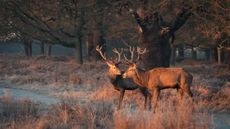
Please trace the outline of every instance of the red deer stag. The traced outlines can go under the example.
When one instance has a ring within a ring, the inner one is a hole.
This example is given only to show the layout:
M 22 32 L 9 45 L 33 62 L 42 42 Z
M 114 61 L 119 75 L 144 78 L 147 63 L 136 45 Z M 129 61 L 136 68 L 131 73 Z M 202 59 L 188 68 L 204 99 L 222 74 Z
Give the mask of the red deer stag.
M 137 68 L 136 63 L 140 58 L 140 55 L 144 54 L 146 51 L 146 49 L 143 49 L 137 48 L 137 60 L 134 61 L 134 51 L 130 51 L 131 55 L 131 57 L 129 61 L 126 56 L 124 56 L 126 61 L 129 63 L 129 68 L 123 74 L 123 78 L 132 78 L 134 82 L 140 86 L 146 87 L 147 88 L 151 91 L 154 98 L 154 110 L 155 110 L 160 92 L 160 90 L 169 88 L 173 88 L 177 89 L 179 98 L 182 99 L 183 92 L 187 93 L 191 98 L 193 95 L 190 89 L 191 84 L 193 79 L 193 76 L 182 68 L 154 68 L 150 70 L 146 71 Z
M 125 92 L 125 90 L 134 90 L 139 89 L 143 95 L 145 99 L 145 103 L 144 106 L 146 110 L 148 96 L 152 96 L 151 95 L 145 87 L 141 87 L 135 84 L 132 80 L 133 79 L 126 79 L 122 78 L 122 73 L 118 67 L 118 63 L 119 64 L 121 63 L 120 58 L 123 51 L 122 49 L 120 52 L 116 49 L 113 49 L 113 52 L 117 54 L 118 57 L 116 62 L 113 61 L 106 58 L 105 54 L 102 53 L 102 47 L 97 46 L 96 49 L 97 53 L 98 51 L 100 55 L 105 62 L 108 66 L 109 67 L 108 72 L 108 76 L 112 84 L 116 90 L 120 91 L 120 96 L 118 105 L 118 109 L 120 109 Z

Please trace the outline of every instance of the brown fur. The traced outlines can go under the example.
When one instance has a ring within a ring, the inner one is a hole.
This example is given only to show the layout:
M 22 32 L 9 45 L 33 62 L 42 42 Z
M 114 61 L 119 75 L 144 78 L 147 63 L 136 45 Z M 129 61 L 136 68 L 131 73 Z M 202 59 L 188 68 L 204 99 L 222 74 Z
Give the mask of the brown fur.
M 125 90 L 132 90 L 139 89 L 145 98 L 145 109 L 147 105 L 147 99 L 149 95 L 151 98 L 151 95 L 145 87 L 140 87 L 133 82 L 133 81 L 129 79 L 125 79 L 122 77 L 122 73 L 118 67 L 116 66 L 121 62 L 120 59 L 121 55 L 123 51 L 122 49 L 119 51 L 115 48 L 114 47 L 113 52 L 117 54 L 117 61 L 115 62 L 106 58 L 105 53 L 104 55 L 102 51 L 102 47 L 98 46 L 97 45 L 96 50 L 101 56 L 103 60 L 104 59 L 106 64 L 107 64 L 109 68 L 108 71 L 108 76 L 115 89 L 120 91 L 120 96 L 119 100 L 118 109 L 120 109 L 121 105 L 125 92 Z
M 108 76 L 113 86 L 116 90 L 120 91 L 120 95 L 118 105 L 118 109 L 120 109 L 122 104 L 123 98 L 126 90 L 134 90 L 139 89 L 142 94 L 144 97 L 145 99 L 144 106 L 145 110 L 147 106 L 147 102 L 148 96 L 150 99 L 151 95 L 148 91 L 147 88 L 143 87 L 141 87 L 135 84 L 132 80 L 133 79 L 126 79 L 122 78 L 122 73 L 115 63 L 107 61 L 106 62 L 106 63 L 108 66 L 109 67 L 108 72 Z
M 193 79 L 193 77 L 190 73 L 186 72 L 183 68 L 155 68 L 148 71 L 144 71 L 137 68 L 135 64 L 131 64 L 127 70 L 123 75 L 124 78 L 131 78 L 135 81 L 134 82 L 141 86 L 146 87 L 150 90 L 151 90 L 154 97 L 154 105 L 158 104 L 157 103 L 158 97 L 160 93 L 160 90 L 168 88 L 174 88 L 178 90 L 178 94 L 181 99 L 183 92 L 187 93 L 188 95 L 192 97 L 193 95 L 190 89 L 191 84 Z

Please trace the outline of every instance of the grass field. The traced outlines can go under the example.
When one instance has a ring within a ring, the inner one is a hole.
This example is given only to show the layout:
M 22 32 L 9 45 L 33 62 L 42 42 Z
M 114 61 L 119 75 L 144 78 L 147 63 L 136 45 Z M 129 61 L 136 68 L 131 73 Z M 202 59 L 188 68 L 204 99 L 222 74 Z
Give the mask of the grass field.
M 224 65 L 218 65 L 200 61 L 195 63 L 191 60 L 187 60 L 177 64 L 176 67 L 183 67 L 193 75 L 194 79 L 192 86 L 192 91 L 194 94 L 194 100 L 193 104 L 186 96 L 182 103 L 178 103 L 177 94 L 175 90 L 163 90 L 160 96 L 160 100 L 156 112 L 143 110 L 144 99 L 140 92 L 136 91 L 127 91 L 125 95 L 123 104 L 121 110 L 116 110 L 118 102 L 119 92 L 112 87 L 107 76 L 107 66 L 100 61 L 94 62 L 86 62 L 83 66 L 76 63 L 72 57 L 45 57 L 41 56 L 37 57 L 29 58 L 23 56 L 7 55 L 0 55 L 0 80 L 4 83 L 3 87 L 25 90 L 53 97 L 57 97 L 61 102 L 56 104 L 48 105 L 31 101 L 30 98 L 16 99 L 6 91 L 0 98 L 0 128 L 5 129 L 29 129 L 33 128 L 40 129 L 186 129 L 202 129 L 217 128 L 213 119 L 213 113 L 230 113 L 230 73 Z M 228 123 L 230 127 L 230 118 Z

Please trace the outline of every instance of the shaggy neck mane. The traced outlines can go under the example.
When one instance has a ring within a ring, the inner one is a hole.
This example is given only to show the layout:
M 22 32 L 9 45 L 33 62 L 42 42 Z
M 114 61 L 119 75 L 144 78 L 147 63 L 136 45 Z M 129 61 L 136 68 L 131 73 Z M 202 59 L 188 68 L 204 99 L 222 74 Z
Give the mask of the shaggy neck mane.
M 133 78 L 135 83 L 136 83 L 141 86 L 146 86 L 147 82 L 145 81 L 148 80 L 148 73 L 145 71 L 141 69 L 137 68 L 136 70 L 136 74 L 134 78 Z
M 112 83 L 116 82 L 117 76 L 119 75 L 113 75 L 115 74 L 108 73 L 109 78 Z

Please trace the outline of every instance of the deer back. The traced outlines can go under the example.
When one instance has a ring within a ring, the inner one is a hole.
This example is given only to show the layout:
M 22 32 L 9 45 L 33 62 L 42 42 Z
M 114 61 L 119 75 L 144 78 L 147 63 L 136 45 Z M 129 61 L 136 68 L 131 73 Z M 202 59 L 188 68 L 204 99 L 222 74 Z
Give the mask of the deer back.
M 168 87 L 173 87 L 177 86 L 181 83 L 186 81 L 187 77 L 186 76 L 186 72 L 182 69 L 184 68 L 155 68 L 149 71 L 149 78 L 148 85 L 157 86 L 159 86 L 163 88 Z

